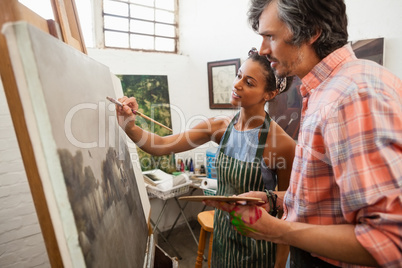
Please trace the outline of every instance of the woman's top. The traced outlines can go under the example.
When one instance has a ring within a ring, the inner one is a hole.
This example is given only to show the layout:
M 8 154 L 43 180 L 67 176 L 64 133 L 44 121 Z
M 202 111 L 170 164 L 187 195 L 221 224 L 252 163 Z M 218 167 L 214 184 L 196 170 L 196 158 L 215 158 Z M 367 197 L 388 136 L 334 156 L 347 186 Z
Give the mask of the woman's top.
M 233 127 L 231 132 L 227 141 L 226 147 L 224 149 L 225 154 L 241 161 L 248 162 L 252 162 L 255 156 L 257 150 L 258 144 L 258 135 L 262 126 L 249 130 L 243 131 L 238 131 Z M 277 184 L 277 180 L 276 171 L 269 168 L 266 166 L 264 159 L 261 158 L 261 168 L 264 184 L 266 189 L 270 190 L 274 190 Z M 268 156 L 268 161 L 274 161 L 274 155 L 270 154 Z M 238 117 L 234 117 L 233 126 L 237 125 Z M 220 143 L 220 149 L 222 146 L 223 138 Z

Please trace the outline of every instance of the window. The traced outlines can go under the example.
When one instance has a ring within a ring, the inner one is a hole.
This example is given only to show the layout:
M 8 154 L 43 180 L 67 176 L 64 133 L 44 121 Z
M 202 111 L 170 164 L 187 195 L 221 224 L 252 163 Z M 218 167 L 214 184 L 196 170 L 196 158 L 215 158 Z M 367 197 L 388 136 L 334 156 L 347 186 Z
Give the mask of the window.
M 177 52 L 177 44 L 178 38 L 177 36 L 178 28 L 176 12 L 178 4 L 176 0 L 103 0 L 103 21 L 104 43 L 105 47 L 122 48 L 126 48 L 136 50 L 165 52 Z

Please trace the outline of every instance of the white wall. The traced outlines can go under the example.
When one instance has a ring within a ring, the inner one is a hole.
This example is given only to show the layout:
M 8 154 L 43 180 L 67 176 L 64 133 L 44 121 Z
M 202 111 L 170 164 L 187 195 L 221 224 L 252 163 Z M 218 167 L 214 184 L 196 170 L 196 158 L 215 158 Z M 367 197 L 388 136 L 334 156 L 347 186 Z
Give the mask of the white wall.
M 35 210 L 21 156 L 9 111 L 3 87 L 0 80 L 0 267 L 50 267 L 42 235 Z
M 234 113 L 230 110 L 212 110 L 208 108 L 207 62 L 235 58 L 245 58 L 251 46 L 259 47 L 260 39 L 247 25 L 245 12 L 249 1 L 241 0 L 180 0 L 181 55 L 156 53 L 152 54 L 129 52 L 121 50 L 107 50 L 101 51 L 89 49 L 89 55 L 110 67 L 112 72 L 119 74 L 149 74 L 168 75 L 170 99 L 172 106 L 173 129 L 176 133 L 195 123 L 195 119 L 199 117 Z M 0 267 L 23 267 L 48 266 L 46 255 L 27 182 L 5 99 L 4 93 L 0 89 Z M 402 74 L 402 18 L 399 13 L 402 9 L 402 0 L 346 0 L 349 23 L 350 40 L 366 39 L 380 37 L 385 37 L 385 56 L 384 65 L 401 78 Z M 164 230 L 170 226 L 177 214 L 173 202 L 169 202 L 170 218 L 166 218 L 160 223 Z M 153 204 L 152 218 L 155 219 L 161 204 Z M 186 213 L 198 210 L 188 207 Z M 183 157 L 195 155 L 191 152 Z M 195 152 L 204 152 L 205 148 Z
M 347 11 L 349 23 L 348 32 L 349 30 L 349 40 L 353 41 L 361 39 L 369 39 L 373 38 L 384 37 L 385 42 L 384 49 L 384 66 L 389 69 L 400 78 L 402 79 L 402 26 L 402 17 L 400 14 L 402 10 L 402 0 L 345 0 L 347 7 Z

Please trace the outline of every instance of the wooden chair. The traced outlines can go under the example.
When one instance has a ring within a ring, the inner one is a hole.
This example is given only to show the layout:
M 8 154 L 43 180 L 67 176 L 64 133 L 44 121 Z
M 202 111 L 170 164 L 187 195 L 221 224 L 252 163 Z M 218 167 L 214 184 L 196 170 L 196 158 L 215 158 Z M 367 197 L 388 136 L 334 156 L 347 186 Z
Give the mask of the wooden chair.
M 213 237 L 213 230 L 214 214 L 214 210 L 210 210 L 212 211 L 204 211 L 199 213 L 197 218 L 201 226 L 201 228 L 199 240 L 199 244 L 197 253 L 197 257 L 195 267 L 197 268 L 201 268 L 202 266 L 203 257 L 206 239 L 206 232 L 210 233 L 209 247 L 208 254 L 208 267 L 210 268 L 211 262 L 212 245 Z

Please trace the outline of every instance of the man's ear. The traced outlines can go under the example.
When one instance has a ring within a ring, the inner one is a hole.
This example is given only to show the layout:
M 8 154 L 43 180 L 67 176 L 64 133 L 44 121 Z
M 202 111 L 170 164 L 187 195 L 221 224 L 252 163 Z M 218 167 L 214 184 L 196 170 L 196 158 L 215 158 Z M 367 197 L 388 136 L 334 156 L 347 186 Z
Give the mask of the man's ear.
M 308 42 L 309 45 L 311 45 L 319 38 L 322 33 L 322 31 L 323 30 L 319 29 L 315 31 L 317 32 L 312 36 Z

